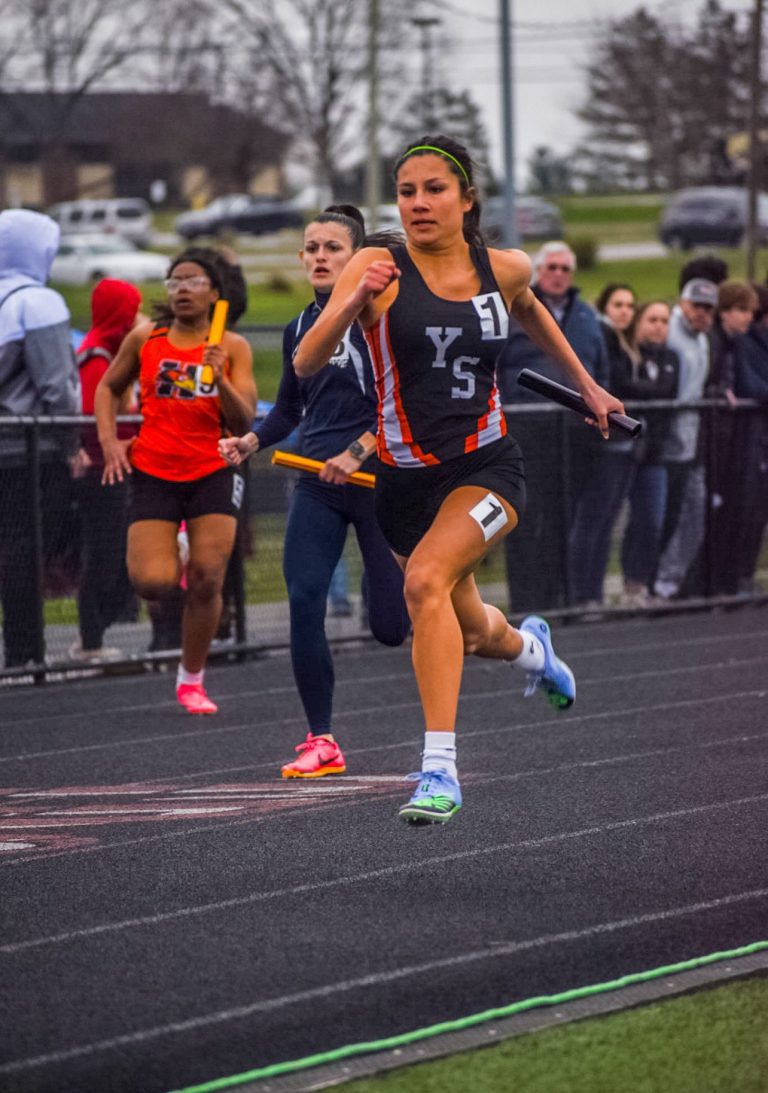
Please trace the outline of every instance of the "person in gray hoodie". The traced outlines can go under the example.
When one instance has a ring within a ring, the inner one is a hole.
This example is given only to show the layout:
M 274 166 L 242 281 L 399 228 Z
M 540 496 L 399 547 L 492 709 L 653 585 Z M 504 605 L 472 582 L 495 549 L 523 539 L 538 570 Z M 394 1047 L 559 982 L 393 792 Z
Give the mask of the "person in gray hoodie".
M 14 208 L 0 213 L 0 600 L 3 610 L 3 636 L 6 668 L 42 661 L 44 653 L 41 638 L 39 598 L 35 567 L 32 485 L 25 429 L 3 421 L 4 416 L 74 414 L 80 411 L 79 379 L 69 335 L 69 313 L 61 295 L 46 285 L 59 240 L 59 226 L 47 215 Z M 62 483 L 68 483 L 67 459 L 73 459 L 79 448 L 77 427 L 61 427 L 55 430 L 42 428 L 39 434 L 40 494 L 44 532 L 55 525 L 62 502 Z

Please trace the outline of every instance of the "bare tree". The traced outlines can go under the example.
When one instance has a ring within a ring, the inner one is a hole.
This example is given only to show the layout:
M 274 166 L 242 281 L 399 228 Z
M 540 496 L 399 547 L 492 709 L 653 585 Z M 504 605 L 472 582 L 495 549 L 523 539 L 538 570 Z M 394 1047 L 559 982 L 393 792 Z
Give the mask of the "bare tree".
M 249 48 L 249 62 L 238 66 L 237 82 L 242 96 L 273 125 L 294 135 L 311 158 L 319 183 L 331 189 L 341 161 L 357 148 L 365 149 L 366 20 L 369 6 L 361 0 L 262 0 L 257 4 L 249 0 L 223 0 L 223 8 L 236 17 L 239 48 Z M 393 0 L 382 13 L 380 51 L 383 61 L 382 81 L 384 88 L 399 64 L 398 52 L 394 45 L 405 24 L 401 17 L 406 0 Z
M 8 0 L 0 10 L 3 20 L 3 42 L 13 42 L 13 50 L 0 48 L 0 99 L 5 115 L 23 129 L 40 149 L 43 160 L 52 164 L 72 135 L 72 120 L 77 104 L 85 94 L 125 65 L 132 53 L 136 34 L 147 17 L 140 0 L 130 5 L 118 0 Z M 34 109 L 33 96 L 13 94 L 20 91 L 46 96 L 46 110 Z
M 578 151 L 581 172 L 585 177 L 602 175 L 628 186 L 655 189 L 722 180 L 722 149 L 731 135 L 745 129 L 748 107 L 748 26 L 736 13 L 725 10 L 716 0 L 706 0 L 693 27 L 673 22 L 664 14 L 652 14 L 642 7 L 626 17 L 608 23 L 596 41 L 592 60 L 587 70 L 588 98 L 579 115 L 589 126 L 588 140 Z

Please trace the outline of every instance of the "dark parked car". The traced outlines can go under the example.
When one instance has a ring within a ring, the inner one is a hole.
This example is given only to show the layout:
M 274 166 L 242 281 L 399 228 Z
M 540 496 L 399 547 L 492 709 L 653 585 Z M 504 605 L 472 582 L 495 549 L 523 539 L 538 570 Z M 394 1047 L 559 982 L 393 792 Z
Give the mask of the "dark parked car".
M 659 237 L 664 244 L 675 249 L 687 250 L 697 244 L 710 245 L 740 246 L 746 229 L 748 217 L 748 199 L 746 190 L 733 187 L 701 187 L 683 189 L 674 194 L 665 207 L 659 226 Z M 760 243 L 768 243 L 768 195 L 759 194 L 757 208 Z
M 515 201 L 517 225 L 519 234 L 522 239 L 554 239 L 562 237 L 563 225 L 560 213 L 555 205 L 536 196 L 517 196 Z M 487 197 L 482 203 L 481 226 L 484 234 L 489 244 L 497 244 L 502 240 L 504 221 L 504 196 Z
M 258 235 L 278 231 L 285 228 L 302 228 L 304 221 L 301 211 L 289 201 L 268 197 L 255 198 L 246 194 L 235 194 L 217 198 L 204 208 L 183 213 L 175 220 L 175 231 L 184 238 L 190 240 L 200 236 L 221 234 L 227 232 L 240 232 Z

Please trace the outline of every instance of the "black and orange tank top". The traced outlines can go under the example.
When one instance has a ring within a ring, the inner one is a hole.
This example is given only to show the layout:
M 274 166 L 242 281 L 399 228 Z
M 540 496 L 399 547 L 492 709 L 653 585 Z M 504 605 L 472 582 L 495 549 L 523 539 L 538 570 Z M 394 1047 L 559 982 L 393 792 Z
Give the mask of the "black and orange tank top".
M 484 247 L 469 247 L 480 281 L 480 292 L 465 301 L 449 301 L 432 294 L 404 246 L 395 244 L 389 248 L 401 274 L 397 299 L 366 334 L 375 373 L 378 399 L 378 442 L 380 459 L 387 464 L 413 468 L 441 463 L 479 449 L 507 434 L 495 377 L 495 362 L 508 337 L 508 313 Z

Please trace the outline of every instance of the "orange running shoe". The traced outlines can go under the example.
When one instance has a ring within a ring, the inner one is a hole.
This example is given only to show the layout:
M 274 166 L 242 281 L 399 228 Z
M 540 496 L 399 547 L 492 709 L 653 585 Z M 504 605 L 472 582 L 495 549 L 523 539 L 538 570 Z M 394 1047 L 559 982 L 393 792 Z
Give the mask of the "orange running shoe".
M 218 712 L 218 706 L 210 700 L 201 684 L 179 684 L 176 689 L 177 699 L 187 712 L 194 715 L 209 714 L 214 714 Z
M 282 767 L 282 778 L 313 778 L 331 774 L 343 774 L 346 770 L 345 760 L 337 743 L 320 736 L 314 736 L 310 731 L 304 742 L 296 746 L 295 750 L 300 753 L 298 758 Z

